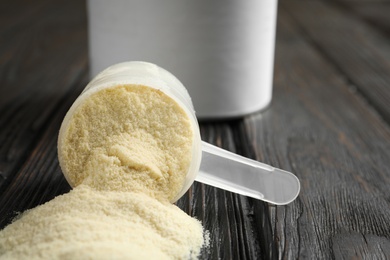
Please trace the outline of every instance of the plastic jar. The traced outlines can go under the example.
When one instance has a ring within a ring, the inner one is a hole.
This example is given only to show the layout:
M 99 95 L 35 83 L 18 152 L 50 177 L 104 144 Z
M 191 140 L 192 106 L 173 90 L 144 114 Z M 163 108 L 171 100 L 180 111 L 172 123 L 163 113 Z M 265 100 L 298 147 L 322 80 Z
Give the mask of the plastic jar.
M 92 76 L 112 64 L 129 60 L 141 60 L 158 64 L 178 77 L 186 87 L 192 98 L 198 119 L 227 119 L 241 116 L 264 109 L 270 104 L 272 96 L 275 38 L 277 10 L 277 0 L 256 0 L 234 1 L 215 0 L 211 1 L 153 0 L 88 0 L 89 51 L 90 67 Z

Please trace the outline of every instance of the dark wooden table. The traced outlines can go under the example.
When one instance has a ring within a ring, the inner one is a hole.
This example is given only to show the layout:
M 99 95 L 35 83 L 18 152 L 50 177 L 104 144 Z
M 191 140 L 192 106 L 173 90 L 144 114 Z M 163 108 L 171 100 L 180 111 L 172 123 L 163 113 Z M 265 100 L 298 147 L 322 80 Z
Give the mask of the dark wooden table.
M 210 248 L 202 251 L 202 259 L 390 259 L 390 23 L 390 2 L 341 0 L 325 1 L 281 0 L 279 4 L 273 102 L 266 111 L 232 121 L 201 123 L 202 139 L 243 155 L 295 173 L 301 180 L 302 190 L 297 200 L 286 206 L 273 206 L 266 203 L 196 183 L 178 203 L 182 209 L 201 220 L 212 236 Z M 88 81 L 87 25 L 85 3 L 77 0 L 37 1 L 11 0 L 0 3 L 0 229 L 8 224 L 16 213 L 34 207 L 70 190 L 58 165 L 56 146 L 58 130 L 65 113 Z

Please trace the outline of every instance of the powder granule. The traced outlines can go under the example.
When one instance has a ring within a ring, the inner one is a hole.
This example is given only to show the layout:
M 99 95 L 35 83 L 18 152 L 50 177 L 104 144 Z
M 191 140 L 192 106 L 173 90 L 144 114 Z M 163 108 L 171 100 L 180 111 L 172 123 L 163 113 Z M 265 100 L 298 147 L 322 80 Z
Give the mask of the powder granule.
M 203 232 L 201 223 L 195 219 L 190 217 L 174 205 L 156 200 L 142 193 L 138 193 L 114 191 L 98 191 L 85 185 L 81 185 L 73 190 L 31 210 L 26 211 L 20 218 L 0 232 L 0 259 L 195 259 L 199 253 L 203 243 Z
M 182 188 L 192 157 L 193 130 L 187 114 L 174 100 L 164 93 L 156 89 L 140 85 L 120 85 L 98 91 L 85 99 L 74 111 L 66 127 L 59 140 L 59 155 L 61 167 L 67 179 L 73 187 L 84 183 L 99 190 L 136 191 L 146 193 L 158 199 L 167 199 L 172 201 Z

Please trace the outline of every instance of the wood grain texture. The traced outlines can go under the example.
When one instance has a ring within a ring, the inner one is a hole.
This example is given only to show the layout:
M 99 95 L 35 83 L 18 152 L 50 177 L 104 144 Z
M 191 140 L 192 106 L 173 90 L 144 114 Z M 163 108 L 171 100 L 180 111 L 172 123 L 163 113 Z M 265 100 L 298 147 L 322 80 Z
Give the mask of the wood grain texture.
M 367 2 L 361 2 L 353 3 L 343 0 L 334 0 L 334 3 L 339 7 L 353 15 L 357 16 L 357 18 L 369 24 L 373 28 L 381 31 L 385 38 L 390 34 L 390 1 L 385 1 L 373 3 L 371 1 Z
M 375 22 L 371 21 L 379 9 L 374 7 L 364 13 L 352 0 L 343 6 L 326 1 L 280 0 L 276 49 L 274 94 L 271 106 L 266 110 L 241 119 L 219 122 L 201 122 L 202 139 L 231 151 L 295 173 L 301 180 L 302 190 L 297 200 L 286 206 L 275 206 L 196 182 L 177 204 L 184 211 L 200 220 L 210 233 L 210 247 L 203 249 L 200 259 L 390 259 L 390 170 L 389 83 L 390 67 L 389 34 L 384 28 L 384 19 L 378 15 Z M 76 0 L 36 1 L 0 1 L 0 229 L 10 222 L 15 214 L 45 202 L 70 189 L 59 169 L 56 151 L 57 134 L 62 118 L 88 80 L 86 15 L 85 2 Z M 361 5 L 379 6 L 372 2 L 364 1 Z
M 270 208 L 274 230 L 275 241 L 279 259 L 299 258 L 306 259 L 384 259 L 389 257 L 386 247 L 390 241 L 390 195 L 389 191 L 390 171 L 388 164 L 390 160 L 390 128 L 367 103 L 359 93 L 351 91 L 340 70 L 321 52 L 317 48 L 301 29 L 301 25 L 289 14 L 292 9 L 281 8 L 279 15 L 275 67 L 274 97 L 271 107 L 263 113 L 246 118 L 245 122 L 247 131 L 258 160 L 295 173 L 301 180 L 302 190 L 297 200 L 287 206 Z M 305 10 L 299 11 L 306 15 Z
M 83 3 L 75 2 L 60 1 L 56 3 L 47 3 L 43 8 L 38 2 L 36 11 L 28 4 L 10 4 L 9 9 L 2 18 L 0 33 L 3 43 L 0 49 L 0 137 L 0 197 L 4 189 L 3 185 L 11 181 L 21 164 L 26 160 L 36 144 L 50 118 L 55 114 L 60 103 L 64 101 L 64 97 L 74 84 L 87 70 L 86 28 L 85 9 Z
M 388 122 L 390 122 L 390 93 L 388 89 L 390 81 L 390 39 L 382 35 L 380 31 L 362 21 L 345 9 L 341 9 L 334 5 L 329 4 L 325 1 L 281 1 L 281 7 L 291 15 L 297 23 L 300 30 L 304 33 L 302 36 L 308 38 L 312 43 L 344 76 L 344 80 L 347 81 L 351 88 L 357 89 L 367 100 L 383 117 Z

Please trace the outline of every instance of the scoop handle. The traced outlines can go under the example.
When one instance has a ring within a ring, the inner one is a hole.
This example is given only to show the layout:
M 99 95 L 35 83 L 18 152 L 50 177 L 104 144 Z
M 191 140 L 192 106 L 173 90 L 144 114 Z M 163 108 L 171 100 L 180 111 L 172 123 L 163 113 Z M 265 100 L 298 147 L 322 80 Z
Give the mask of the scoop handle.
M 290 203 L 298 196 L 300 189 L 300 183 L 297 177 L 291 173 L 244 157 L 225 150 L 205 142 L 202 142 L 202 159 L 199 172 L 195 180 L 209 185 L 247 196 L 251 197 L 278 205 L 284 205 Z

